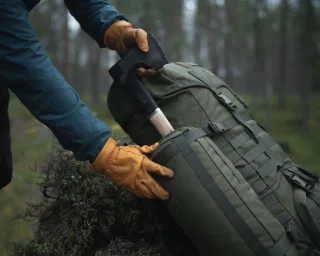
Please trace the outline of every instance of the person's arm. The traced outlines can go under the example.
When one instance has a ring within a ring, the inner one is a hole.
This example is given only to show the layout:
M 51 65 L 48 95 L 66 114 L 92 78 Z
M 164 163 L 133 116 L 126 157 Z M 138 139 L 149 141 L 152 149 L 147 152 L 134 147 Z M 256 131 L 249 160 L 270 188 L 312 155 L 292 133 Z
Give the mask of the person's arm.
M 119 55 L 121 56 L 126 53 L 129 48 L 133 45 L 136 44 L 142 51 L 147 52 L 149 48 L 147 38 L 147 33 L 142 29 L 133 29 L 127 18 L 122 14 L 119 13 L 117 9 L 106 0 L 64 0 L 65 3 L 73 17 L 78 21 L 82 29 L 90 35 L 99 45 L 102 48 L 106 47 L 112 50 L 116 50 Z
M 102 173 L 108 176 L 115 182 L 133 194 L 140 197 L 168 199 L 170 195 L 150 176 L 150 172 L 166 177 L 173 177 L 172 170 L 152 162 L 146 155 L 151 153 L 156 148 L 157 143 L 151 146 L 117 146 L 115 141 L 110 136 L 110 128 L 94 116 L 87 106 L 81 101 L 78 94 L 66 81 L 50 61 L 28 19 L 28 11 L 22 0 L 12 0 L 8 1 L 0 0 L 0 86 L 8 86 L 36 118 L 51 129 L 63 147 L 73 152 L 77 160 L 89 160 L 92 164 L 93 171 Z
M 28 12 L 22 0 L 10 0 L 0 4 L 0 86 L 7 86 L 20 100 L 39 121 L 49 127 L 63 147 L 73 152 L 77 160 L 87 160 L 93 162 L 111 134 L 110 128 L 94 116 L 87 106 L 81 101 L 76 91 L 70 86 L 59 72 L 53 65 L 41 44 L 28 18 Z
M 71 14 L 80 24 L 82 29 L 92 37 L 99 45 L 102 48 L 106 47 L 104 41 L 104 36 L 107 29 L 114 23 L 120 21 L 129 21 L 124 15 L 119 13 L 117 9 L 106 0 L 64 0 L 65 3 L 69 10 Z

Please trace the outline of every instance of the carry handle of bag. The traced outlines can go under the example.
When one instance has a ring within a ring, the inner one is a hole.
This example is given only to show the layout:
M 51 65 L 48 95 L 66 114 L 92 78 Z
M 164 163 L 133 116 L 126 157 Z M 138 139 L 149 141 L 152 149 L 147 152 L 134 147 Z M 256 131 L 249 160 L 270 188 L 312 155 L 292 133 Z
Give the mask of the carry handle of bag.
M 159 69 L 169 62 L 168 61 L 166 56 L 160 45 L 152 34 L 148 33 L 149 50 L 147 53 L 143 52 L 136 46 L 132 47 L 115 65 L 110 68 L 109 73 L 115 82 L 120 86 L 125 86 L 127 90 L 134 98 L 144 114 L 150 121 L 158 132 L 163 137 L 174 131 L 174 129 L 143 84 L 136 70 L 141 67 L 149 69 Z

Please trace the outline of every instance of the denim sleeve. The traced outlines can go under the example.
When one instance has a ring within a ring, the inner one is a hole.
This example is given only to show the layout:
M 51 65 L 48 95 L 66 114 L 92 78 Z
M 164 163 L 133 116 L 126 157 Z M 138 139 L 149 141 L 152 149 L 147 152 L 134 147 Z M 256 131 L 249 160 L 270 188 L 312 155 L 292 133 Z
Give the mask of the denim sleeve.
M 92 37 L 98 44 L 101 48 L 105 48 L 104 41 L 104 33 L 114 22 L 122 20 L 128 21 L 126 17 L 118 12 L 117 9 L 106 0 L 64 0 L 65 3 L 73 17 L 78 21 L 82 29 Z
M 39 40 L 28 18 L 28 10 L 21 0 L 16 0 L 5 1 L 5 5 L 0 1 L 0 86 L 6 86 L 11 90 L 38 120 L 47 126 L 54 134 L 60 143 L 64 148 L 74 152 L 76 159 L 82 161 L 87 160 L 93 162 L 110 135 L 111 131 L 109 127 L 100 120 L 95 117 L 87 106 L 82 102 L 77 93 L 66 81 L 56 68 L 54 67 Z

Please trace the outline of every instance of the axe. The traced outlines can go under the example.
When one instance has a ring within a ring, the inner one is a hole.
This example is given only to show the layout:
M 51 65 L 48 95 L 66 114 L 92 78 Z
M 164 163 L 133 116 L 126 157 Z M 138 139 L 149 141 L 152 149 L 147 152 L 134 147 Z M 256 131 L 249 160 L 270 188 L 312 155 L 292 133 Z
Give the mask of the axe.
M 147 35 L 149 46 L 149 50 L 147 53 L 143 52 L 136 46 L 132 47 L 116 64 L 109 69 L 109 73 L 115 82 L 120 86 L 125 86 L 127 91 L 133 96 L 141 110 L 162 137 L 164 137 L 174 131 L 174 129 L 143 84 L 140 77 L 137 74 L 137 68 L 155 69 L 159 69 L 169 62 L 164 52 L 154 36 L 150 32 Z

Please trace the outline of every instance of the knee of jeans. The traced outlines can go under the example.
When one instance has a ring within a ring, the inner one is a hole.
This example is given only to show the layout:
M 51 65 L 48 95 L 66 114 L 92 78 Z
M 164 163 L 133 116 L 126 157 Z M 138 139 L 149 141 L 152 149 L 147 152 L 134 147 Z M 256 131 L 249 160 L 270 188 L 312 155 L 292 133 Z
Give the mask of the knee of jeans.
M 12 180 L 12 170 L 10 170 L 10 171 L 5 174 L 7 175 L 1 175 L 0 178 L 0 189 L 1 189 L 8 185 Z

